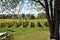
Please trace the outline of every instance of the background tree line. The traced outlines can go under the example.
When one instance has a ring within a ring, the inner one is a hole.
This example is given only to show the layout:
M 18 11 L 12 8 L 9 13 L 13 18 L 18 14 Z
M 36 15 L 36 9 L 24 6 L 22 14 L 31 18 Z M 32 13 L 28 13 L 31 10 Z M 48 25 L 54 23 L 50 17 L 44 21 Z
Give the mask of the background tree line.
M 36 17 L 35 14 L 23 14 L 25 13 L 21 14 L 17 15 L 19 14 L 0 14 L 0 19 L 46 19 L 46 14 L 44 13 L 39 13 Z

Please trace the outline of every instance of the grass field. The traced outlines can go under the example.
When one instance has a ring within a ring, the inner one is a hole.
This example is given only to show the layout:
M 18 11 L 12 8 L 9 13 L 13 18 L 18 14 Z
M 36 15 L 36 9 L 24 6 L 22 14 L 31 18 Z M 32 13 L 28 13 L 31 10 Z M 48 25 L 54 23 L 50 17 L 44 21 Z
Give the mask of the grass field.
M 36 25 L 36 22 L 40 21 L 43 26 L 43 27 L 37 27 L 35 24 L 35 27 L 29 27 L 29 26 L 26 28 L 22 27 L 22 26 L 18 28 L 14 27 L 14 26 L 10 28 L 6 27 L 2 28 L 0 28 L 0 32 L 8 32 L 12 34 L 13 34 L 15 39 L 13 40 L 48 40 L 49 38 L 49 28 L 45 26 L 44 27 L 44 23 L 46 20 L 45 19 L 41 19 L 39 20 L 40 19 L 36 20 L 27 20 L 28 21 L 32 22 L 31 21 L 35 23 Z M 2 19 L 3 20 L 0 19 L 1 22 L 6 22 L 7 21 L 8 22 L 15 21 L 17 20 L 13 20 L 9 19 L 11 20 L 7 19 L 6 20 Z M 9 30 L 14 30 L 14 32 L 10 32 Z M 26 20 L 22 20 L 25 21 L 26 21 Z M 20 21 L 22 21 L 21 19 Z M 18 19 L 18 21 L 19 21 L 19 20 Z M 42 22 L 42 20 L 43 20 L 43 21 Z

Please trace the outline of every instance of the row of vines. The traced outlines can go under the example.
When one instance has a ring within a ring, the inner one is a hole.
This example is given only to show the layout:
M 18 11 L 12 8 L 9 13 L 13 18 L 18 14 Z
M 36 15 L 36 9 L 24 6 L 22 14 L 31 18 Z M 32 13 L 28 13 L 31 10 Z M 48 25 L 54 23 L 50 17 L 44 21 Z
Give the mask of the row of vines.
M 48 26 L 48 25 L 47 21 L 41 20 L 0 20 L 1 21 L 0 24 L 0 28 L 6 27 L 10 28 L 11 27 L 18 27 L 16 28 L 21 27 L 39 27 Z

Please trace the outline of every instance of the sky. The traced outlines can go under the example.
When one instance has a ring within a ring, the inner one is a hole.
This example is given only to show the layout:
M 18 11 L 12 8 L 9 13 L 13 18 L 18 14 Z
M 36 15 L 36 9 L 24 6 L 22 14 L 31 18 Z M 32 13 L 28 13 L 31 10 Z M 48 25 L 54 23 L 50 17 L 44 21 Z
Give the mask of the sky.
M 32 3 L 27 0 L 25 0 L 25 2 L 24 0 L 22 4 L 21 0 L 16 6 L 14 9 L 6 10 L 4 12 L 0 12 L 0 14 L 6 14 L 11 13 L 9 14 L 16 13 L 23 14 L 21 13 L 28 14 L 33 14 L 37 15 L 39 13 L 45 13 L 44 9 L 43 9 L 39 11 L 37 11 L 37 8 L 41 9 L 42 6 L 38 3 L 37 3 L 37 5 L 33 4 L 37 2 L 35 2 L 34 1 L 32 5 L 30 4 Z M 3 7 L 1 5 L 1 1 L 0 3 L 0 9 L 1 11 Z M 9 3 L 7 4 L 10 6 Z M 9 7 L 9 8 L 10 8 L 11 7 Z

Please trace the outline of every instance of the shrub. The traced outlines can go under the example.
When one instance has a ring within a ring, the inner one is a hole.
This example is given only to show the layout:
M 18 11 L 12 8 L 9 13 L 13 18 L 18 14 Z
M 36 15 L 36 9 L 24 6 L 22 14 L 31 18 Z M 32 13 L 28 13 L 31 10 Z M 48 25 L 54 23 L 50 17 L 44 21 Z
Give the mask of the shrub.
M 14 40 L 14 35 L 12 34 L 7 34 L 6 36 L 6 40 Z
M 14 36 L 11 34 L 7 36 L 8 38 L 6 39 L 10 40 L 14 40 Z
M 39 23 L 41 22 L 36 23 L 38 24 L 38 27 L 44 27 Z
M 2 40 L 14 40 L 14 38 L 13 34 L 6 33 L 2 35 L 1 34 L 0 39 Z M 2 39 L 2 38 L 3 38 L 4 39 Z
M 22 22 L 16 22 L 15 25 L 15 27 L 20 27 L 22 24 Z
M 0 23 L 0 28 L 6 27 L 6 23 Z
M 13 25 L 14 27 L 14 23 L 7 23 L 8 28 L 12 27 Z
M 33 22 L 31 22 L 30 25 L 32 27 L 34 27 L 35 26 Z
M 29 24 L 29 22 L 27 21 L 25 22 L 23 22 L 23 27 L 27 27 Z
M 47 22 L 45 22 L 45 26 L 49 27 L 47 26 L 49 26 Z

